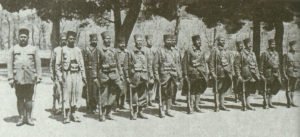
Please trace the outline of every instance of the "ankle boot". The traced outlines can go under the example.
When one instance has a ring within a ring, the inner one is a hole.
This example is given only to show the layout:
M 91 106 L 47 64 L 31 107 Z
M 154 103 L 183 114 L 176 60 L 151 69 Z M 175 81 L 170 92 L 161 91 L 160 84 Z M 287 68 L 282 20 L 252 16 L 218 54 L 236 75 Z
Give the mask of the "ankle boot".
M 225 100 L 225 93 L 221 93 L 219 98 L 220 100 L 220 109 L 226 111 L 230 111 L 230 110 L 226 108 L 224 104 Z
M 268 101 L 267 96 L 265 91 L 263 94 L 263 108 L 265 109 L 269 109 L 269 102 L 268 104 L 267 99 Z
M 194 104 L 194 110 L 197 112 L 201 112 L 202 113 L 203 112 L 198 105 L 200 101 L 200 95 L 196 95 L 195 98 L 195 104 L 194 102 L 195 106 Z
M 112 106 L 107 106 L 106 109 L 106 119 L 110 120 L 114 120 L 112 117 L 111 113 L 112 109 Z
M 276 108 L 272 103 L 273 95 L 269 95 L 268 103 L 271 109 L 272 108 Z
M 26 120 L 28 125 L 33 126 L 34 126 L 34 123 L 31 116 L 32 112 L 32 110 L 33 102 L 31 101 L 27 101 L 25 106 L 26 108 Z
M 287 103 L 287 108 L 290 108 L 292 103 L 291 102 L 291 93 L 288 91 L 286 91 L 286 95 Z
M 166 104 L 166 110 L 165 114 L 170 117 L 174 117 L 175 116 L 171 114 L 171 110 L 170 110 L 172 102 L 172 99 L 168 99 L 167 103 Z
M 219 112 L 220 108 L 219 103 L 219 93 L 214 93 L 214 100 L 215 108 L 215 112 Z
M 162 106 L 159 106 L 159 116 L 160 118 L 164 118 L 165 116 L 164 111 L 164 107 L 165 101 L 162 101 Z
M 145 107 L 139 107 L 138 117 L 144 119 L 148 119 L 148 117 L 146 117 L 144 113 L 143 114 L 144 108 Z
M 247 109 L 255 111 L 254 110 L 256 109 L 251 105 L 250 100 L 251 96 L 249 94 L 246 99 L 246 101 Z

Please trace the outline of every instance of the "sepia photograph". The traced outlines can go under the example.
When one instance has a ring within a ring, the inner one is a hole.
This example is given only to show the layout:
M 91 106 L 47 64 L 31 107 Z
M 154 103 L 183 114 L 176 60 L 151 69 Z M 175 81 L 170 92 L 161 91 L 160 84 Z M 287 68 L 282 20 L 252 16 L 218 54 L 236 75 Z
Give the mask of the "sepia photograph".
M 0 0 L 0 137 L 300 137 L 300 0 Z

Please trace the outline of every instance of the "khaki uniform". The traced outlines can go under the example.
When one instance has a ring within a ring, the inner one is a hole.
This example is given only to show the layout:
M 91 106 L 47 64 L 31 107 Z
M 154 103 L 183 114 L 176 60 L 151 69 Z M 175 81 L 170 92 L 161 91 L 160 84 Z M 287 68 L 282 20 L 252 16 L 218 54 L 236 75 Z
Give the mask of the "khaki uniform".
M 64 98 L 65 108 L 68 109 L 72 107 L 76 108 L 76 109 L 80 107 L 83 104 L 81 98 L 83 86 L 84 85 L 83 80 L 85 80 L 85 72 L 84 63 L 81 51 L 78 47 L 71 48 L 67 46 L 61 48 L 60 52 L 57 54 L 56 59 L 56 68 L 57 76 L 61 79 L 63 80 L 62 87 L 63 85 Z
M 53 97 L 55 101 L 57 99 L 60 100 L 61 90 L 61 86 L 56 75 L 56 70 L 55 66 L 56 62 L 56 58 L 57 54 L 61 51 L 61 47 L 60 46 L 55 48 L 54 48 L 52 53 L 51 56 L 50 62 L 49 66 L 51 75 L 52 75 L 52 79 L 54 84 L 53 89 Z M 54 104 L 55 106 L 55 102 L 53 102 Z
M 157 83 L 155 82 L 150 82 L 149 81 L 147 90 L 149 99 L 151 101 L 155 99 L 157 88 Z M 149 62 L 152 69 L 153 71 L 154 69 L 154 59 L 156 55 L 156 51 L 157 52 L 154 48 L 153 50 L 153 47 L 149 48 L 150 47 L 146 47 L 145 50 L 146 51 L 150 61 Z M 153 76 L 154 76 L 154 74 L 150 74 Z
M 118 105 L 122 106 L 123 107 L 124 107 L 125 101 L 125 99 L 127 95 L 128 87 L 127 87 L 128 85 L 125 79 L 126 78 L 123 78 L 121 92 L 118 93 L 117 102 L 118 100 Z M 128 54 L 128 50 L 126 48 L 123 52 L 121 49 L 116 49 L 117 53 L 117 58 L 119 62 L 121 67 L 121 71 L 122 71 L 124 75 L 125 73 L 124 64 L 125 64 L 124 62 L 126 54 Z
M 93 48 L 86 46 L 82 51 L 84 63 L 86 75 L 87 81 L 87 85 L 84 86 L 83 95 L 82 93 L 83 98 L 88 99 L 87 105 L 87 107 L 91 110 L 95 110 L 97 107 L 98 89 L 98 88 L 94 81 L 97 77 L 97 71 L 98 65 L 97 67 L 98 62 L 99 50 L 97 50 L 97 47 Z M 88 94 L 88 98 L 87 97 Z
M 182 77 L 182 57 L 180 53 L 180 50 L 176 47 L 172 47 L 172 50 L 175 57 L 176 66 L 178 71 L 180 72 L 178 73 L 180 78 Z M 172 101 L 174 105 L 176 101 L 177 90 L 178 91 L 179 89 L 181 84 L 181 80 L 180 82 L 181 79 L 178 79 L 177 84 L 175 84 L 175 88 L 173 88 L 172 97 Z

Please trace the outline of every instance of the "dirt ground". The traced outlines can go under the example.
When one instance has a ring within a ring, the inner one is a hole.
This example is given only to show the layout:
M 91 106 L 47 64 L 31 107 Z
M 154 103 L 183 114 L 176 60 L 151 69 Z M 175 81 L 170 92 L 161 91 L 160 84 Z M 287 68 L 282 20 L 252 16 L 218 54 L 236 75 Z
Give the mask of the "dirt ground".
M 230 95 L 227 96 L 226 104 L 231 111 L 227 112 L 222 111 L 218 113 L 213 112 L 213 97 L 210 88 L 202 97 L 203 104 L 199 105 L 205 110 L 205 113 L 195 113 L 188 116 L 185 111 L 184 97 L 179 96 L 178 101 L 182 106 L 173 107 L 174 118 L 166 117 L 162 119 L 158 117 L 158 112 L 157 107 L 147 109 L 146 113 L 149 118 L 148 120 L 139 119 L 135 121 L 129 120 L 129 115 L 128 110 L 113 113 L 115 120 L 111 121 L 99 122 L 96 115 L 85 115 L 84 108 L 80 109 L 81 123 L 71 123 L 66 125 L 62 124 L 60 116 L 52 116 L 49 110 L 52 106 L 52 83 L 47 76 L 42 83 L 38 85 L 37 89 L 33 115 L 36 125 L 33 127 L 26 125 L 20 127 L 16 127 L 17 116 L 16 101 L 14 90 L 10 88 L 5 78 L 0 78 L 0 137 L 89 137 L 97 136 L 104 137 L 191 137 L 300 137 L 300 107 L 288 109 L 285 105 L 286 101 L 284 91 L 281 91 L 274 99 L 274 104 L 278 107 L 275 109 L 270 109 L 266 110 L 262 109 L 262 97 L 258 95 L 254 95 L 253 101 L 257 111 L 241 111 L 241 103 L 234 103 Z M 297 92 L 295 98 L 296 103 L 300 106 L 300 92 Z

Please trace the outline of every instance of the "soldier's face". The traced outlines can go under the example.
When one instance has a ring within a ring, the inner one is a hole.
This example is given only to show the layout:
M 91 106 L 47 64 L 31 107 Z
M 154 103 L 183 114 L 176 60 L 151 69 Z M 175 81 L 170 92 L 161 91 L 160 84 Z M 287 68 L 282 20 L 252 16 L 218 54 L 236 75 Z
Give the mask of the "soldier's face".
M 243 45 L 242 44 L 238 44 L 237 46 L 237 50 L 240 51 L 243 49 Z
M 269 48 L 274 49 L 276 46 L 275 42 L 272 42 L 269 44 Z
M 195 41 L 194 39 L 194 45 L 199 48 L 201 47 L 201 40 L 200 39 L 196 39 Z
M 143 39 L 140 37 L 136 37 L 138 38 L 135 38 L 136 47 L 138 48 L 142 48 L 143 44 Z
M 146 40 L 147 44 L 147 47 L 151 48 L 153 43 L 152 40 L 153 39 L 148 39 Z
M 67 45 L 67 41 L 64 37 L 64 39 L 61 39 L 61 46 L 63 46 Z
M 111 42 L 111 37 L 109 36 L 107 36 L 103 38 L 104 45 L 106 46 L 110 46 Z
M 164 40 L 166 48 L 167 47 L 171 47 L 172 45 L 172 39 L 168 38 Z
M 75 40 L 76 40 L 74 36 L 70 35 L 69 37 L 68 35 L 68 45 L 70 46 L 74 46 L 75 42 Z
M 118 45 L 121 50 L 127 49 L 126 48 L 126 44 L 124 43 L 119 43 Z
M 90 41 L 90 45 L 94 47 L 98 46 L 97 45 L 98 39 L 96 38 L 92 38 Z
M 173 38 L 172 41 L 172 46 L 176 46 L 177 42 L 176 43 L 176 38 Z
M 224 47 L 225 45 L 225 38 L 221 37 L 218 41 L 218 45 Z
M 294 45 L 290 45 L 289 50 L 294 51 L 295 51 L 295 46 Z
M 23 46 L 27 45 L 28 43 L 28 36 L 25 34 L 20 34 L 19 37 L 20 45 Z
M 245 45 L 245 47 L 246 49 L 251 51 L 253 46 L 251 43 L 249 43 Z

